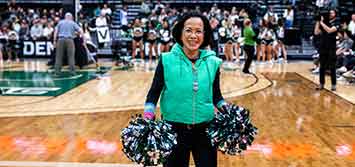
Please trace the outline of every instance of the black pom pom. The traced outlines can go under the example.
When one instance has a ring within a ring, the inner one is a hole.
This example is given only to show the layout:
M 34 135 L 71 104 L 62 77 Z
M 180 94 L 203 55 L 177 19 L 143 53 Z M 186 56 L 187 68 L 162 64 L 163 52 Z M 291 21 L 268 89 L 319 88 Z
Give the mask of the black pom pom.
M 171 125 L 163 121 L 158 121 L 146 120 L 141 117 L 141 115 L 137 115 L 131 119 L 128 126 L 121 131 L 121 138 L 123 146 L 123 151 L 128 158 L 133 161 L 139 164 L 142 164 L 146 166 L 155 166 L 164 162 L 169 155 L 172 151 L 173 146 L 177 145 L 177 135 L 172 129 Z
M 218 149 L 224 153 L 231 155 L 234 155 L 242 153 L 242 151 L 246 150 L 248 145 L 250 146 L 254 140 L 255 136 L 257 133 L 257 129 L 251 122 L 249 116 L 249 110 L 243 108 L 233 104 L 229 104 L 223 108 L 224 112 L 218 112 L 207 130 L 210 137 L 213 145 L 218 147 Z

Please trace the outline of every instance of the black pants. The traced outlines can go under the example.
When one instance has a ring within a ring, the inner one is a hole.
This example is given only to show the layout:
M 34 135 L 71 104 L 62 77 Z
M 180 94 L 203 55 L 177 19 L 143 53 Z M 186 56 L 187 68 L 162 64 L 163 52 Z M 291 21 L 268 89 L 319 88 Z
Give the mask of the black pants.
M 328 68 L 330 70 L 331 78 L 331 83 L 332 85 L 336 85 L 336 58 L 335 49 L 330 49 L 332 50 L 321 51 L 320 56 L 320 63 L 319 76 L 320 84 L 323 85 L 325 84 L 325 73 Z
M 252 62 L 252 61 L 254 54 L 254 46 L 245 45 L 244 47 L 245 53 L 246 51 L 247 58 L 244 65 L 243 72 L 245 72 L 249 73 L 249 69 Z
M 211 49 L 216 52 L 216 57 L 220 57 L 219 52 L 219 41 L 218 40 L 214 40 L 212 44 Z
M 190 158 L 190 152 L 192 152 L 194 160 L 196 167 L 217 167 L 217 149 L 214 147 L 212 147 L 209 137 L 207 135 L 206 128 L 208 125 L 199 126 L 190 128 L 185 125 L 174 123 L 169 122 L 173 125 L 173 129 L 177 132 L 177 146 L 173 150 L 167 161 L 163 166 L 166 167 L 188 167 Z

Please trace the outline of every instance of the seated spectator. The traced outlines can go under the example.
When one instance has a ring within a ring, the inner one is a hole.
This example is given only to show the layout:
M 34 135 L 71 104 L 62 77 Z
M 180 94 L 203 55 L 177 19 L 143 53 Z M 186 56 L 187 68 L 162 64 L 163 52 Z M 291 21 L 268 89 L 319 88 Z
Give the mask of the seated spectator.
M 351 33 L 351 37 L 354 42 L 355 40 L 355 13 L 353 13 L 351 17 L 351 20 L 348 26 L 348 29 Z M 353 49 L 355 49 L 354 47 Z
M 353 48 L 352 47 L 354 43 L 352 39 L 350 37 L 349 39 L 350 32 L 348 31 L 342 31 L 338 33 L 338 36 L 340 40 L 339 46 L 338 44 L 336 53 L 337 57 L 337 66 L 340 67 L 337 72 L 344 73 L 349 70 L 352 69 L 355 63 L 355 56 L 351 48 Z
M 32 40 L 39 40 L 43 35 L 43 25 L 41 25 L 39 19 L 35 19 L 33 22 L 33 26 L 31 28 L 30 33 Z
M 44 25 L 43 33 L 43 37 L 47 40 L 52 40 L 53 36 L 54 29 L 53 26 L 54 23 L 52 21 L 47 23 Z

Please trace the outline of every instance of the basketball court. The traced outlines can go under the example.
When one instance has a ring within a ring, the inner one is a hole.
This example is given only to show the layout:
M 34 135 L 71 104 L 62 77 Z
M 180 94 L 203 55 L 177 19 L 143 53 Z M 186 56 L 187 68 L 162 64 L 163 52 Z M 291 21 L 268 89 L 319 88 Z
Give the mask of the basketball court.
M 122 152 L 122 145 L 120 141 L 120 132 L 128 123 L 132 116 L 143 113 L 144 101 L 154 74 L 152 67 L 147 67 L 147 63 L 128 68 L 111 67 L 113 63 L 109 61 L 101 62 L 107 71 L 98 71 L 94 66 L 78 71 L 76 76 L 71 76 L 65 72 L 60 76 L 53 76 L 43 61 L 29 60 L 22 63 L 9 65 L 0 72 L 0 85 L 2 93 L 0 97 L 0 166 L 44 166 L 48 167 L 97 166 L 103 167 L 114 166 L 140 166 L 129 161 Z M 292 61 L 286 64 L 274 64 L 252 65 L 252 71 L 256 73 L 252 75 L 241 74 L 239 64 L 235 70 L 222 70 L 221 87 L 223 96 L 229 101 L 250 109 L 252 120 L 259 130 L 256 140 L 242 156 L 231 156 L 219 154 L 218 163 L 220 167 L 249 166 L 279 167 L 338 166 L 346 167 L 355 166 L 355 122 L 354 105 L 355 101 L 354 86 L 340 80 L 337 92 L 315 90 L 318 82 L 318 75 L 313 75 L 308 71 L 312 66 L 312 62 L 302 61 Z M 29 68 L 31 63 L 38 64 L 33 68 Z

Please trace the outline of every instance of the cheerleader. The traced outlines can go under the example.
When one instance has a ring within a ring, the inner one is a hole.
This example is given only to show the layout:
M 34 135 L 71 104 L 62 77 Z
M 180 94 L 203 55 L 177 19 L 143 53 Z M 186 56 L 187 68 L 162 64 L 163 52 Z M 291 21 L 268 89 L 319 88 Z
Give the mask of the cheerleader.
M 271 26 L 271 24 L 266 24 L 266 29 L 265 29 L 263 38 L 265 45 L 266 49 L 267 59 L 271 64 L 272 62 L 273 57 L 273 53 L 274 49 L 273 48 L 274 42 L 276 38 L 275 32 L 274 31 Z
M 148 56 L 149 54 L 149 62 L 153 61 L 152 60 L 152 56 L 153 52 L 153 49 L 156 56 L 158 55 L 158 50 L 157 45 L 156 43 L 158 34 L 157 31 L 156 31 L 152 21 L 149 21 L 147 27 L 148 28 L 147 39 L 149 51 Z
M 266 22 L 264 19 L 261 19 L 259 23 L 259 31 L 257 39 L 257 61 L 259 62 L 262 57 L 262 62 L 265 62 L 266 53 L 265 55 L 266 47 L 266 43 L 265 39 L 267 31 Z
M 242 30 L 240 25 L 238 21 L 236 20 L 235 20 L 233 25 L 232 26 L 231 30 L 232 36 L 233 48 L 235 52 L 236 58 L 236 62 L 239 62 L 240 60 L 240 42 L 239 40 L 241 36 Z
M 169 24 L 167 20 L 164 20 L 163 23 L 163 28 L 159 31 L 160 41 L 159 39 L 160 45 L 160 53 L 167 52 L 171 51 L 170 50 L 171 34 L 170 27 L 169 29 Z
M 143 38 L 143 28 L 141 24 L 141 22 L 139 18 L 136 18 L 134 21 L 133 27 L 132 37 L 133 35 L 132 46 L 132 59 L 135 59 L 136 53 L 136 48 L 139 47 L 141 59 L 144 60 L 144 54 L 143 47 L 144 49 Z
M 279 54 L 278 55 L 280 48 L 282 53 L 282 54 L 284 58 L 284 62 L 287 63 L 287 52 L 284 44 L 285 30 L 284 25 L 282 21 L 279 21 L 278 27 L 276 31 L 277 39 L 276 52 L 275 52 L 277 57 Z

